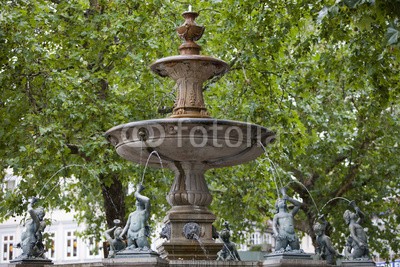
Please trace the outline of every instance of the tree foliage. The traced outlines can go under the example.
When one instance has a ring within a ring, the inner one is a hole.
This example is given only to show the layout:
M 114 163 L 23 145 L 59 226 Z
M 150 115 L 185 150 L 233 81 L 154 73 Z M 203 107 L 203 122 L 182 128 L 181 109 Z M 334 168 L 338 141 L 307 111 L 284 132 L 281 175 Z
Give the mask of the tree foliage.
M 314 237 L 312 226 L 319 212 L 326 214 L 333 227 L 331 237 L 338 246 L 344 246 L 343 234 L 348 234 L 341 214 L 349 208 L 344 200 L 336 199 L 324 206 L 331 198 L 340 197 L 354 200 L 371 220 L 367 225 L 371 249 L 388 258 L 388 248 L 399 254 L 399 205 L 400 176 L 398 151 L 400 138 L 399 109 L 400 52 L 399 27 L 400 2 L 387 0 L 299 1 L 214 1 L 193 3 L 193 8 L 200 11 L 198 23 L 206 26 L 206 31 L 199 44 L 203 46 L 203 54 L 215 56 L 228 62 L 232 68 L 226 75 L 210 81 L 205 87 L 206 101 L 213 117 L 246 121 L 269 127 L 277 132 L 278 141 L 268 147 L 266 155 L 247 165 L 208 171 L 207 179 L 214 197 L 212 208 L 219 218 L 229 220 L 236 230 L 267 226 L 267 220 L 272 217 L 278 187 L 287 185 L 292 193 L 304 201 L 296 226 Z M 173 105 L 173 82 L 154 76 L 147 67 L 156 59 L 175 54 L 180 42 L 173 30 L 183 22 L 180 13 L 187 9 L 186 3 L 163 1 L 125 1 L 121 0 L 37 1 L 3 1 L 0 17 L 1 56 L 0 61 L 1 106 L 0 153 L 1 170 L 10 167 L 24 179 L 16 191 L 1 191 L 0 196 L 2 202 L 1 217 L 23 213 L 23 199 L 40 193 L 50 207 L 77 210 L 82 221 L 99 226 L 116 218 L 124 219 L 133 202 L 132 196 L 126 194 L 128 182 L 138 183 L 143 173 L 143 168 L 120 159 L 102 135 L 113 126 L 131 121 L 163 117 L 157 110 Z M 155 215 L 160 221 L 168 207 L 164 198 L 172 181 L 172 173 L 147 169 L 144 182 L 153 198 Z M 372 219 L 384 223 L 384 228 L 372 223 Z

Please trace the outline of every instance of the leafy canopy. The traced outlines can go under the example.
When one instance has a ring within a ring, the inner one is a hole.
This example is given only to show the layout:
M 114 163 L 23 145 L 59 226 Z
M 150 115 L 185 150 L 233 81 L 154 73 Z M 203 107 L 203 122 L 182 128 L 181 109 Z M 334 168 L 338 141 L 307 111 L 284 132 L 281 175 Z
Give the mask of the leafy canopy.
M 234 230 L 251 230 L 256 226 L 264 229 L 273 214 L 278 188 L 287 185 L 290 193 L 302 199 L 304 204 L 296 222 L 298 229 L 315 237 L 312 228 L 318 212 L 325 213 L 332 226 L 331 238 L 338 247 L 344 246 L 343 234 L 349 234 L 341 214 L 348 208 L 346 201 L 337 198 L 323 206 L 337 196 L 354 200 L 367 215 L 371 249 L 388 258 L 389 248 L 399 254 L 399 200 L 400 178 L 398 151 L 400 135 L 399 112 L 399 18 L 400 2 L 387 0 L 297 1 L 255 1 L 195 1 L 192 8 L 201 12 L 197 23 L 206 26 L 206 31 L 199 44 L 203 46 L 203 54 L 218 57 L 228 62 L 231 68 L 228 74 L 211 81 L 205 86 L 206 101 L 213 117 L 246 121 L 269 127 L 276 131 L 279 140 L 267 148 L 267 154 L 247 165 L 208 171 L 207 178 L 214 200 L 211 208 L 218 216 L 217 226 L 229 219 Z M 128 184 L 140 182 L 144 168 L 120 159 L 102 135 L 105 131 L 118 124 L 167 116 L 158 112 L 174 104 L 173 82 L 153 75 L 147 67 L 156 59 L 175 54 L 180 42 L 173 30 L 183 22 L 180 13 L 187 9 L 186 3 L 175 1 L 126 1 L 120 0 L 36 1 L 5 1 L 0 12 L 0 80 L 1 90 L 0 169 L 10 168 L 24 179 L 16 190 L 1 190 L 1 218 L 24 212 L 23 199 L 40 193 L 47 206 L 77 211 L 79 219 L 98 229 L 115 218 L 124 219 L 134 200 L 127 192 Z M 168 208 L 165 198 L 172 180 L 172 173 L 147 169 L 144 181 L 153 203 L 155 218 L 160 221 Z M 88 234 L 103 231 L 88 229 Z M 380 228 L 373 221 L 385 226 Z

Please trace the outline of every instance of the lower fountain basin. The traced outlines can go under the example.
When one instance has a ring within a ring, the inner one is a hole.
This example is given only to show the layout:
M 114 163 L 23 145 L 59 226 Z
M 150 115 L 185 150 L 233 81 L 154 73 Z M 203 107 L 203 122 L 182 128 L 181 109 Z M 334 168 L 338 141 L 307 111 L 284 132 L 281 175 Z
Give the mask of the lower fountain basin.
M 157 151 L 162 160 L 164 167 L 177 162 L 188 162 L 199 163 L 207 169 L 212 168 L 224 167 L 236 165 L 253 160 L 263 153 L 263 149 L 261 144 L 266 145 L 275 140 L 275 133 L 264 127 L 258 125 L 236 121 L 198 118 L 169 118 L 132 122 L 114 127 L 106 132 L 106 136 L 110 143 L 114 145 L 118 154 L 122 157 L 130 161 L 138 163 L 145 164 L 149 156 L 153 151 Z M 161 167 L 160 160 L 155 156 L 149 159 L 148 164 L 153 167 Z

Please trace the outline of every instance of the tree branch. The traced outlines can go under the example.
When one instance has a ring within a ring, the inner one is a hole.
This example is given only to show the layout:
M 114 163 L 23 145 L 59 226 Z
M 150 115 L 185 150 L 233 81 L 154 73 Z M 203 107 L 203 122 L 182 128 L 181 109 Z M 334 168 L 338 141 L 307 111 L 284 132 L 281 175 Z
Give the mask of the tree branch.
M 66 144 L 66 145 L 70 150 L 71 154 L 79 155 L 81 157 L 86 161 L 88 162 L 91 161 L 91 158 L 86 155 L 86 154 L 81 151 L 78 145 L 72 144 Z
M 28 98 L 33 108 L 33 112 L 36 114 L 38 110 L 38 107 L 37 102 L 35 98 L 32 93 L 30 83 L 30 81 L 28 77 L 26 77 L 25 91 Z
M 345 161 L 345 160 L 349 157 L 343 154 L 342 154 L 340 155 L 334 159 L 331 165 L 325 169 L 325 174 L 328 175 L 336 166 Z
M 351 189 L 353 185 L 353 181 L 355 180 L 358 169 L 361 165 L 359 162 L 358 164 L 352 165 L 350 168 L 349 172 L 345 177 L 344 181 L 346 181 L 338 190 L 334 191 L 333 195 L 336 197 L 340 197 L 344 195 L 345 193 Z

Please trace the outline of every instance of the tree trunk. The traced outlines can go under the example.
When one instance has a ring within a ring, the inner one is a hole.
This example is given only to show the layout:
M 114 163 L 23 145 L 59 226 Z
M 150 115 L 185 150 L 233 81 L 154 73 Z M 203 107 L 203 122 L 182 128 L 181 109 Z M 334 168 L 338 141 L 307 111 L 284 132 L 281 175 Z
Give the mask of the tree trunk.
M 121 225 L 125 225 L 125 190 L 121 182 L 118 178 L 118 174 L 111 174 L 112 181 L 111 185 L 107 186 L 102 181 L 102 192 L 103 198 L 106 217 L 108 228 L 114 227 L 113 219 L 117 219 L 121 220 Z M 100 173 L 100 180 L 103 181 L 105 180 L 105 175 Z

